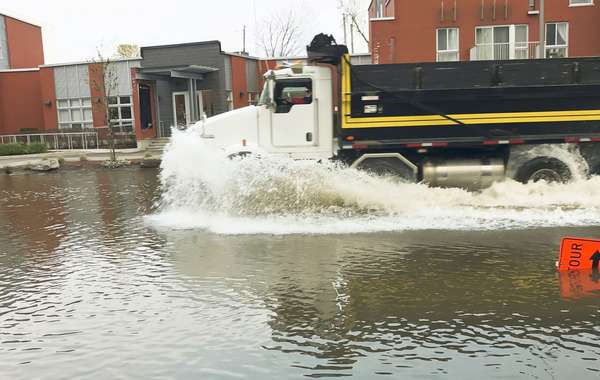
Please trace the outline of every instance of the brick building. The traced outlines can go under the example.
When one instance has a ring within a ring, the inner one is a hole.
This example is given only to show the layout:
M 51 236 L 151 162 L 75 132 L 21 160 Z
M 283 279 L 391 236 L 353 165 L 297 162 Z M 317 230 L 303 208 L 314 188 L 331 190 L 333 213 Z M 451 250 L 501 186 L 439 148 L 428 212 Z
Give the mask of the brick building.
M 199 120 L 203 112 L 209 116 L 246 106 L 258 99 L 262 78 L 260 59 L 241 54 L 222 52 L 219 41 L 211 41 L 185 44 L 142 47 L 140 58 L 112 60 L 108 68 L 116 74 L 117 81 L 112 86 L 102 82 L 104 66 L 90 61 L 61 64 L 44 64 L 41 27 L 0 14 L 0 135 L 53 132 L 72 132 L 106 127 L 108 123 L 102 100 L 108 93 L 110 124 L 122 133 L 135 133 L 137 140 L 168 136 L 171 126 L 187 126 Z
M 545 0 L 544 12 L 540 12 L 540 0 L 373 0 L 369 8 L 370 30 L 370 48 L 374 63 L 397 63 L 470 60 L 488 60 L 593 56 L 600 56 L 600 4 L 594 4 L 594 0 Z M 540 13 L 544 14 L 545 49 L 540 49 Z

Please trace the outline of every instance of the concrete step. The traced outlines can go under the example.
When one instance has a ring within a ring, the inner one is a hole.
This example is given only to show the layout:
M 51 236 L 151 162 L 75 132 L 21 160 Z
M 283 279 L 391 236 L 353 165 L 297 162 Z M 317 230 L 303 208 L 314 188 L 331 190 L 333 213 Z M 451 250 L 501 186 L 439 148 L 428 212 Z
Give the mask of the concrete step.
M 156 138 L 152 140 L 148 146 L 147 150 L 163 150 L 165 146 L 169 143 L 170 139 L 171 138 Z

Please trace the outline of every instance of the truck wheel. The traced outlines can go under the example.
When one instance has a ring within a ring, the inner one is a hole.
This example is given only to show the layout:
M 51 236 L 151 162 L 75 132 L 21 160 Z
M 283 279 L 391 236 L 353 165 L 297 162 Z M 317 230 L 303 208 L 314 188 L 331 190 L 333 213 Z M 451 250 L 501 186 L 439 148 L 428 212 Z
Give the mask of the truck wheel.
M 566 164 L 558 159 L 550 157 L 539 157 L 525 163 L 525 164 L 520 167 L 515 177 L 516 180 L 523 183 L 534 182 L 540 181 L 565 183 L 571 180 L 572 176 L 571 171 Z
M 409 181 L 414 182 L 413 173 L 396 158 L 388 157 L 383 158 L 373 158 L 363 161 L 357 168 L 379 176 L 390 176 L 409 182 Z
M 592 168 L 590 168 L 589 173 L 590 176 L 600 176 L 600 164 Z

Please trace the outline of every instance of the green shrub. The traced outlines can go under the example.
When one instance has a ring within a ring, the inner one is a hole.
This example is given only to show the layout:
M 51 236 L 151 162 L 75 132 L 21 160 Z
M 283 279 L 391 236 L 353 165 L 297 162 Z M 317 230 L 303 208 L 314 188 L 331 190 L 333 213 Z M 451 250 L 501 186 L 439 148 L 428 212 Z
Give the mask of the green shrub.
M 0 156 L 21 155 L 31 154 L 46 153 L 48 150 L 45 144 L 33 144 L 29 145 L 19 144 L 0 144 Z

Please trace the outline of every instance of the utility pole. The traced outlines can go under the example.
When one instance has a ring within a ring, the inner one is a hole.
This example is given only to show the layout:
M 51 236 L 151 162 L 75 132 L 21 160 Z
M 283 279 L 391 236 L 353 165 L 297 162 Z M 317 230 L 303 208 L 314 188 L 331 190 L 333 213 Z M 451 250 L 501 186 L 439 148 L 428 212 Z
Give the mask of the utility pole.
M 539 58 L 545 58 L 546 33 L 545 28 L 545 4 L 544 0 L 539 0 L 539 36 L 540 34 L 539 43 Z
M 354 23 L 351 23 L 350 27 L 350 31 L 351 49 L 351 53 L 354 54 Z
M 345 13 L 343 13 L 343 23 L 344 41 L 344 45 L 348 46 L 347 45 L 347 14 Z
M 243 28 L 243 48 L 242 52 L 245 53 L 246 53 L 246 25 L 244 25 Z

